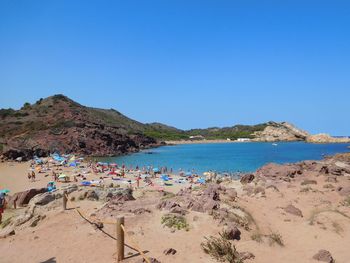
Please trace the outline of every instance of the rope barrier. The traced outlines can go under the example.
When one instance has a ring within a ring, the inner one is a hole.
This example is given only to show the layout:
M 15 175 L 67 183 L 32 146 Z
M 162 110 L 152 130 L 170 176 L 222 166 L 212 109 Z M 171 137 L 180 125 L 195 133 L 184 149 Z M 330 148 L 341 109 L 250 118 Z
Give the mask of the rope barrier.
M 147 263 L 151 263 L 150 261 L 138 246 L 135 242 L 132 241 L 132 240 L 126 231 L 124 225 L 121 225 L 121 227 L 124 232 L 124 233 L 132 244 L 137 250 Z
M 144 259 L 147 263 L 151 263 L 150 261 L 143 252 L 138 246 L 130 237 L 126 231 L 124 225 L 121 224 L 121 227 L 124 233 L 132 244 L 133 246 L 134 247 L 128 246 L 130 245 L 124 244 L 124 245 L 133 250 L 139 253 Z M 74 207 L 74 210 L 83 218 L 88 221 L 93 223 L 94 224 L 101 223 L 103 224 L 116 225 L 116 222 L 104 221 L 98 221 L 94 219 L 93 219 L 88 216 L 78 208 Z M 66 200 L 67 198 L 67 203 L 69 202 L 72 206 L 72 204 L 68 197 L 68 194 L 65 194 Z M 116 238 L 115 238 L 116 240 L 118 239 Z

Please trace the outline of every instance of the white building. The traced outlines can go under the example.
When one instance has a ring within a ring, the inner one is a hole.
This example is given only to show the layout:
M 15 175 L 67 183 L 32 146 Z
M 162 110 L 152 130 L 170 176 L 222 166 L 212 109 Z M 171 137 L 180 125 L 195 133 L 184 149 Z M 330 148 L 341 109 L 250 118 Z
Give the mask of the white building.
M 248 138 L 247 138 L 238 138 L 237 141 L 240 142 L 248 142 L 252 140 Z

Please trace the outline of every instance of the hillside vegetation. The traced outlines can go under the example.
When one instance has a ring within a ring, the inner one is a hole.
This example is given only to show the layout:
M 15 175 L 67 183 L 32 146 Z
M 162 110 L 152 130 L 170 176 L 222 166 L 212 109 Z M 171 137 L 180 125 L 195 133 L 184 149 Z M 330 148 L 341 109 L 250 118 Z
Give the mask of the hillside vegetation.
M 57 151 L 64 153 L 72 152 L 95 156 L 116 155 L 138 151 L 144 148 L 158 145 L 163 141 L 203 139 L 211 140 L 218 139 L 227 139 L 248 138 L 261 141 L 288 140 L 304 140 L 306 134 L 290 124 L 270 122 L 256 125 L 236 125 L 232 127 L 184 130 L 158 123 L 144 124 L 129 118 L 114 109 L 102 109 L 83 106 L 63 95 L 58 94 L 44 99 L 40 99 L 33 104 L 25 103 L 20 110 L 8 109 L 0 109 L 0 152 L 7 158 L 30 157 L 35 154 L 41 156 Z

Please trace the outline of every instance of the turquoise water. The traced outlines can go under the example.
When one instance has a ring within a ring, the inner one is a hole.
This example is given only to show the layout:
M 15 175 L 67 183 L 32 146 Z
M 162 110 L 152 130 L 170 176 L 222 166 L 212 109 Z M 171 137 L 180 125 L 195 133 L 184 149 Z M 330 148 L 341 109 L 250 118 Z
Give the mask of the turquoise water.
M 282 163 L 288 163 L 306 160 L 318 160 L 322 159 L 324 155 L 330 155 L 350 151 L 348 147 L 350 144 L 312 144 L 301 142 L 288 142 L 280 143 L 276 146 L 271 143 L 228 143 L 206 144 L 196 144 L 169 146 L 161 147 L 125 156 L 107 158 L 103 158 L 103 161 L 110 162 L 115 162 L 120 165 L 123 164 L 134 167 L 137 165 L 141 167 L 146 166 L 173 168 L 177 172 L 180 168 L 186 171 L 194 169 L 197 172 L 201 173 L 210 170 L 220 172 L 247 172 L 254 171 L 258 168 L 269 162 Z

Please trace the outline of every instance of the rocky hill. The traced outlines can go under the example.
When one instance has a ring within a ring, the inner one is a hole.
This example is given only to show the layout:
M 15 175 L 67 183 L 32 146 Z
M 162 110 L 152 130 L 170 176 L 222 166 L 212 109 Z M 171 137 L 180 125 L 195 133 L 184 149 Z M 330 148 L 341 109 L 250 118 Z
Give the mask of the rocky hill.
M 184 130 L 158 123 L 144 124 L 129 118 L 114 109 L 101 109 L 83 106 L 63 95 L 55 95 L 45 99 L 41 99 L 33 104 L 25 103 L 21 110 L 5 109 L 0 109 L 0 154 L 6 159 L 15 159 L 19 157 L 26 159 L 30 158 L 34 155 L 44 156 L 56 151 L 63 153 L 73 153 L 96 156 L 105 156 L 118 155 L 138 151 L 144 148 L 160 145 L 161 141 L 189 140 L 194 138 L 198 140 L 214 140 L 248 138 L 254 141 L 272 142 L 277 141 L 305 141 L 322 143 L 327 142 L 345 142 L 344 140 L 322 135 L 313 136 L 289 123 L 285 122 L 280 123 L 270 122 L 254 125 L 236 125 L 232 127 Z
M 72 152 L 87 155 L 101 156 L 122 154 L 130 152 L 134 152 L 146 147 L 157 145 L 156 139 L 144 135 L 145 125 L 128 118 L 117 111 L 112 109 L 108 110 L 86 107 L 81 105 L 62 95 L 56 95 L 48 98 L 38 100 L 35 104 L 31 105 L 27 102 L 20 110 L 4 109 L 0 110 L 0 150 L 7 159 L 15 159 L 22 156 L 26 160 L 34 155 L 45 156 L 51 152 L 71 153 Z
M 279 141 L 304 141 L 310 134 L 305 131 L 302 130 L 289 123 L 285 122 L 278 123 L 274 122 L 268 122 L 264 130 L 255 132 L 254 135 L 254 141 L 272 142 Z

